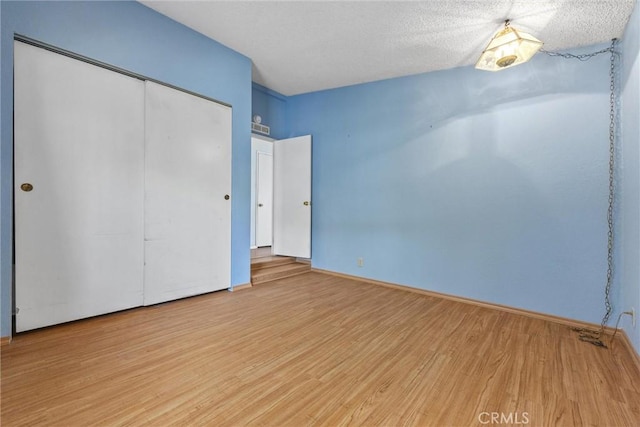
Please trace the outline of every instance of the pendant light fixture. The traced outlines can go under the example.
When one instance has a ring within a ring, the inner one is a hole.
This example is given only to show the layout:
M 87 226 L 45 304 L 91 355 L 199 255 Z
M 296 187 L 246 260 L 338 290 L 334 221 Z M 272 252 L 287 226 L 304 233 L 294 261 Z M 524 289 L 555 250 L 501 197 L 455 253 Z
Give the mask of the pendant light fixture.
M 520 31 L 510 26 L 510 21 L 506 19 L 504 28 L 496 33 L 487 46 L 476 63 L 475 68 L 490 71 L 499 71 L 526 62 L 542 47 L 543 43 L 539 40 L 529 34 Z

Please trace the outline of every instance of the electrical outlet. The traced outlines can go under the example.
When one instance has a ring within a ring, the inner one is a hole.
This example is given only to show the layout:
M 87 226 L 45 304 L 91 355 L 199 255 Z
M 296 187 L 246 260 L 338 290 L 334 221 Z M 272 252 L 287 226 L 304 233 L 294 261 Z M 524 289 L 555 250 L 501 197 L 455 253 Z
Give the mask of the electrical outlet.
M 624 311 L 621 315 L 623 314 L 631 316 L 632 325 L 635 329 L 636 323 L 635 308 L 631 306 L 630 310 L 626 311 Z
M 357 258 L 357 266 L 359 267 L 363 267 L 364 265 L 364 259 L 360 257 L 361 258 Z

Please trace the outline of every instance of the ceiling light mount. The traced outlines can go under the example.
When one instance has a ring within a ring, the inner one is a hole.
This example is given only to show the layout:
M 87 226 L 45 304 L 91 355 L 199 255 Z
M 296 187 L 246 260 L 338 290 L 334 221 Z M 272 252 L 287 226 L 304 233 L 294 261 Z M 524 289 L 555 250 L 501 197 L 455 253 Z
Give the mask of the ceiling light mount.
M 476 64 L 475 68 L 490 71 L 499 71 L 526 62 L 542 47 L 543 43 L 539 40 L 529 34 L 520 31 L 510 26 L 510 20 L 506 19 L 504 23 L 504 28 L 498 31 L 491 40 L 481 55 Z

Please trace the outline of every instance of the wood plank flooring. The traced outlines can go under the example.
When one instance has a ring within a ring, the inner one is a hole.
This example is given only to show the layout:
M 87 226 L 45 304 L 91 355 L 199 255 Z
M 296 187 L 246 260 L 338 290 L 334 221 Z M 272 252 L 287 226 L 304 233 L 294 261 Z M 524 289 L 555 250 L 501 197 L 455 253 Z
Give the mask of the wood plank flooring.
M 256 285 L 261 284 L 280 279 L 306 273 L 312 270 L 310 262 L 298 262 L 295 257 L 271 256 L 263 257 L 251 259 L 251 284 Z
M 38 425 L 57 426 L 117 425 L 185 426 L 196 425 L 227 426 L 385 425 L 442 426 L 490 425 L 491 413 L 501 413 L 503 424 L 546 426 L 640 426 L 640 374 L 621 344 L 609 351 L 580 342 L 567 327 L 545 321 L 313 272 L 233 293 L 226 291 L 104 316 L 18 335 L 10 345 L 2 347 L 2 426 Z

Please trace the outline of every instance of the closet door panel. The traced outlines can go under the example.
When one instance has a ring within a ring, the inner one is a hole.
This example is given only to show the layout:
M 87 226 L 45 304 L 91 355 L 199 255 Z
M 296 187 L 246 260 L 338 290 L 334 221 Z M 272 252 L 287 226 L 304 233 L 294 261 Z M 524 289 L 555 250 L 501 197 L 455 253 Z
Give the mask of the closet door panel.
M 143 247 L 144 83 L 139 80 L 23 43 L 15 42 L 15 149 L 14 153 L 15 235 L 16 327 L 18 332 L 142 305 Z
M 148 81 L 146 85 L 145 190 L 145 256 L 144 301 L 147 305 L 230 287 L 230 234 L 231 202 L 224 197 L 231 194 L 231 109 L 215 102 Z

